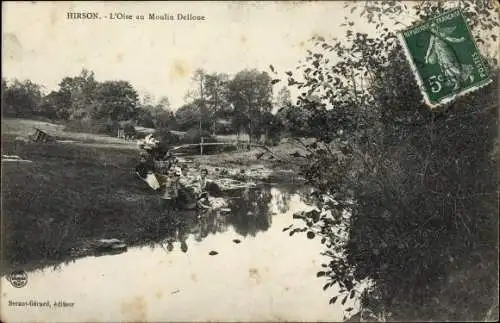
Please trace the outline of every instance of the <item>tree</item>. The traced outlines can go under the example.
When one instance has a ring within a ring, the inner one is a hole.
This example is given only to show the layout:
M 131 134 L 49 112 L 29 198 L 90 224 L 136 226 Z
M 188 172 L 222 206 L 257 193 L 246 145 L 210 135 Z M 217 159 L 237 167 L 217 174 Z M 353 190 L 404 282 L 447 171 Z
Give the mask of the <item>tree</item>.
M 228 87 L 229 77 L 227 74 L 213 73 L 205 75 L 204 82 L 204 96 L 207 115 L 210 125 L 210 129 L 214 135 L 215 133 L 217 119 L 226 115 L 231 109 L 229 99 L 229 94 Z
M 175 127 L 176 127 L 177 124 L 175 116 L 173 112 L 169 110 L 167 110 L 156 108 L 154 115 L 154 123 L 156 128 L 167 128 L 171 129 Z
M 139 109 L 138 110 L 136 118 L 137 125 L 149 128 L 154 128 L 155 126 L 155 121 L 150 108 L 153 106 L 147 106 L 141 105 Z
M 275 115 L 268 111 L 264 111 L 261 116 L 259 126 L 264 132 L 266 140 L 271 143 L 278 143 L 283 127 L 282 121 Z
M 199 121 L 198 119 L 199 127 L 199 134 L 201 135 L 203 127 L 203 124 L 208 114 L 204 96 L 204 90 L 203 85 L 206 72 L 202 69 L 198 69 L 194 72 L 193 79 L 193 80 L 199 84 L 199 88 L 198 97 L 192 102 L 195 103 L 195 101 L 198 108 L 198 115 Z M 192 93 L 196 93 L 197 91 L 196 90 Z
M 202 104 L 198 101 L 191 102 L 193 103 L 188 103 L 179 108 L 175 113 L 175 118 L 177 122 L 179 130 L 186 131 L 192 128 L 197 127 L 199 128 L 200 116 L 200 111 L 199 106 Z M 204 124 L 205 128 L 208 124 Z
M 60 92 L 56 91 L 51 91 L 49 94 L 43 97 L 42 102 L 40 108 L 40 115 L 52 119 L 66 120 L 69 116 L 68 111 L 66 107 L 70 105 L 69 98 Z
M 276 102 L 276 106 L 278 110 L 281 110 L 286 109 L 292 106 L 292 105 L 291 93 L 287 86 L 283 86 L 279 91 L 277 95 Z
M 31 80 L 20 81 L 16 79 L 12 81 L 10 85 L 3 78 L 2 83 L 2 87 L 3 113 L 8 116 L 26 117 L 38 114 L 43 95 L 41 86 L 32 82 Z
M 2 78 L 1 85 L 1 100 L 2 114 L 6 114 L 7 109 L 6 102 L 6 94 L 8 90 L 8 86 L 7 81 L 6 79 Z
M 66 77 L 60 82 L 59 86 L 61 95 L 66 98 L 70 104 L 66 109 L 68 110 L 69 119 L 91 119 L 93 114 L 96 113 L 96 109 L 99 109 L 98 103 L 95 96 L 97 91 L 98 83 L 94 77 L 94 72 L 83 69 L 78 77 Z
M 115 121 L 122 121 L 129 120 L 137 116 L 138 100 L 138 95 L 136 91 L 128 81 L 107 81 L 99 84 L 95 98 L 98 103 L 93 111 L 92 116 L 97 119 L 107 119 Z
M 441 283 L 453 274 L 458 263 L 472 267 L 477 261 L 472 255 L 486 259 L 486 281 L 479 287 L 474 280 L 460 282 L 469 287 L 461 293 L 474 294 L 468 299 L 488 299 L 495 294 L 497 261 L 497 205 L 495 173 L 495 161 L 491 156 L 497 134 L 498 100 L 495 83 L 434 111 L 425 106 L 417 83 L 395 34 L 386 23 L 388 17 L 395 25 L 404 10 L 422 19 L 440 12 L 458 3 L 423 1 L 412 3 L 412 7 L 394 1 L 347 3 L 352 17 L 356 11 L 376 27 L 377 38 L 354 31 L 355 21 L 347 19 L 346 41 L 326 40 L 320 36 L 312 37 L 313 48 L 309 50 L 305 62 L 298 67 L 299 77 L 287 72 L 288 85 L 301 91 L 297 105 L 311 112 L 315 120 L 317 141 L 306 146 L 310 163 L 301 171 L 315 189 L 312 196 L 320 209 L 295 215 L 305 221 L 306 227 L 290 229 L 290 234 L 306 230 L 309 238 L 319 237 L 328 250 L 325 254 L 332 258 L 317 275 L 328 279 L 325 288 L 338 285 L 340 293 L 330 301 L 346 300 L 361 292 L 359 282 L 368 277 L 374 285 L 362 295 L 362 305 L 377 313 L 397 312 L 399 319 L 435 320 L 455 318 L 471 320 L 480 319 L 491 306 L 488 302 L 475 303 L 474 311 L 464 302 L 451 309 L 442 307 L 434 311 L 433 297 L 442 298 L 447 286 Z M 462 8 L 471 23 L 473 34 L 482 36 L 498 33 L 496 13 L 482 1 L 461 1 Z M 488 57 L 495 81 L 498 77 L 498 67 L 495 58 Z M 463 286 L 453 286 L 455 292 Z
M 228 91 L 227 86 L 229 77 L 227 74 L 217 73 L 208 74 L 207 72 L 202 69 L 197 69 L 192 78 L 195 83 L 195 87 L 187 92 L 185 98 L 191 109 L 195 107 L 190 105 L 196 104 L 198 111 L 198 123 L 200 130 L 205 129 L 210 129 L 211 133 L 215 133 L 217 119 L 226 115 L 230 110 L 230 104 L 228 100 Z
M 140 103 L 144 106 L 149 105 L 154 105 L 155 100 L 155 96 L 152 94 L 147 92 L 143 94 L 142 99 Z
M 169 98 L 166 96 L 162 96 L 158 101 L 157 105 L 155 105 L 163 110 L 170 110 L 171 106 Z
M 270 76 L 265 72 L 260 72 L 254 69 L 252 70 L 243 70 L 236 74 L 229 84 L 229 97 L 231 102 L 234 106 L 233 124 L 238 129 L 243 128 L 248 132 L 251 138 L 259 138 L 262 132 L 259 126 L 262 113 L 271 111 L 272 107 L 272 86 Z

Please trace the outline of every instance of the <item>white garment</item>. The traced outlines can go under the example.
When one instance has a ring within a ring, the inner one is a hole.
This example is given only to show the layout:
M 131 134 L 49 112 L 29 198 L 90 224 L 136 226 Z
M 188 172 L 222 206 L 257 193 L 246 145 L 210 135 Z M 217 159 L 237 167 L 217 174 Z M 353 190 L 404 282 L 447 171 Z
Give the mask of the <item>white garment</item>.
M 148 134 L 144 139 L 136 141 L 139 147 L 140 148 L 148 150 L 154 148 L 158 146 L 159 142 L 158 140 L 154 138 L 152 134 Z
M 226 208 L 228 205 L 225 199 L 224 198 L 210 197 L 208 198 L 211 208 L 216 209 Z
M 149 173 L 146 177 L 145 181 L 152 189 L 156 190 L 161 187 L 160 186 L 158 180 L 154 174 L 153 173 Z
M 152 134 L 150 134 L 145 137 L 145 142 L 147 145 L 156 146 L 156 145 L 160 143 L 159 142 L 158 140 L 154 138 Z

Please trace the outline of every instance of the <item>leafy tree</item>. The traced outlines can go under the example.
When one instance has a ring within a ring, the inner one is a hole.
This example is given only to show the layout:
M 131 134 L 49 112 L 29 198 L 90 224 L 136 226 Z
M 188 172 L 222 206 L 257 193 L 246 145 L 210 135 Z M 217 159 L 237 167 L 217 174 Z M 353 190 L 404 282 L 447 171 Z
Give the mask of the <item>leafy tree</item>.
M 41 86 L 29 80 L 21 81 L 17 80 L 13 80 L 10 85 L 3 78 L 2 83 L 2 109 L 4 114 L 8 116 L 25 117 L 34 115 L 39 113 L 39 107 L 42 101 L 43 94 Z
M 276 106 L 278 110 L 284 110 L 292 106 L 291 91 L 285 86 L 281 88 L 277 94 L 275 106 Z
M 270 143 L 278 143 L 283 127 L 282 121 L 275 115 L 268 111 L 262 113 L 259 124 L 264 133 L 266 140 Z
M 268 73 L 254 70 L 243 70 L 236 74 L 229 84 L 229 98 L 234 107 L 233 124 L 238 129 L 245 129 L 249 134 L 251 138 L 258 138 L 263 133 L 259 126 L 261 122 L 262 113 L 271 111 L 272 107 L 272 88 L 271 79 Z
M 440 293 L 447 285 L 441 283 L 456 272 L 458 264 L 471 267 L 482 258 L 490 275 L 478 286 L 468 281 L 468 289 L 452 288 L 463 293 L 474 293 L 472 298 L 487 299 L 495 294 L 497 259 L 497 206 L 495 172 L 495 161 L 491 156 L 497 134 L 498 100 L 495 83 L 433 111 L 424 105 L 420 91 L 395 33 L 389 30 L 387 17 L 395 24 L 403 11 L 409 11 L 421 19 L 441 12 L 458 2 L 417 1 L 408 9 L 406 3 L 392 1 L 372 2 L 348 2 L 351 14 L 357 12 L 375 26 L 377 37 L 353 31 L 356 23 L 347 19 L 346 41 L 327 40 L 319 36 L 312 37 L 313 47 L 308 53 L 305 62 L 298 67 L 299 78 L 287 71 L 288 84 L 302 91 L 296 105 L 311 112 L 317 129 L 315 144 L 305 145 L 311 163 L 302 170 L 309 183 L 316 188 L 312 196 L 320 209 L 295 215 L 305 221 L 306 227 L 290 229 L 290 234 L 306 231 L 309 238 L 319 237 L 328 249 L 325 254 L 332 258 L 317 275 L 328 279 L 325 289 L 338 284 L 341 294 L 330 300 L 344 302 L 362 291 L 358 282 L 369 278 L 374 285 L 362 295 L 362 305 L 377 314 L 399 312 L 399 319 L 479 319 L 492 305 L 483 301 L 462 303 L 451 309 L 436 306 L 432 299 L 447 296 Z M 470 21 L 473 34 L 485 37 L 498 31 L 496 14 L 484 1 L 461 1 L 462 8 Z M 498 67 L 493 57 L 487 57 L 495 81 L 498 77 Z
M 98 103 L 95 96 L 97 91 L 98 83 L 95 79 L 93 72 L 83 69 L 78 77 L 65 77 L 59 84 L 60 89 L 59 91 L 63 97 L 67 98 L 70 105 L 66 108 L 68 111 L 69 119 L 91 119 L 93 114 L 98 108 Z
M 2 77 L 1 84 L 1 91 L 2 97 L 1 95 L 2 102 L 2 106 L 4 106 L 5 102 L 5 97 L 4 95 L 7 90 L 8 90 L 8 86 L 7 81 L 6 79 Z
M 199 117 L 198 124 L 200 126 L 205 130 L 209 130 L 214 134 L 216 129 L 217 119 L 227 115 L 230 111 L 230 103 L 228 99 L 228 87 L 229 75 L 222 73 L 208 73 L 202 69 L 197 69 L 194 73 L 192 79 L 195 82 L 193 88 L 187 92 L 185 98 L 188 104 L 197 104 Z
M 152 94 L 147 92 L 145 93 L 144 93 L 141 100 L 140 101 L 141 106 L 154 105 L 155 100 L 155 96 Z
M 169 98 L 166 96 L 162 96 L 158 101 L 157 105 L 155 105 L 163 110 L 170 110 L 171 108 L 171 106 Z
M 200 118 L 201 118 L 200 113 L 200 107 L 201 103 L 198 101 L 193 101 L 195 102 L 188 103 L 179 108 L 175 113 L 175 116 L 179 130 L 186 131 L 190 129 L 195 127 L 199 128 Z M 204 130 L 208 125 L 205 119 L 202 125 Z
M 128 81 L 107 81 L 100 84 L 97 89 L 95 97 L 97 104 L 95 109 L 93 112 L 93 116 L 98 119 L 106 118 L 111 120 L 120 121 L 129 120 L 137 116 L 138 99 L 138 95 L 136 91 Z
M 172 129 L 176 127 L 177 126 L 177 122 L 174 114 L 172 111 L 168 110 L 161 109 L 161 110 L 157 107 L 154 114 L 155 126 L 157 128 L 165 128 Z
M 150 109 L 150 106 L 142 106 L 138 108 L 136 119 L 137 123 L 137 125 L 149 128 L 154 128 L 155 126 L 155 120 Z
M 45 117 L 52 119 L 66 120 L 69 116 L 68 111 L 65 107 L 69 106 L 68 98 L 59 92 L 55 91 L 52 91 L 42 99 L 42 102 L 40 108 L 40 114 Z
M 170 102 L 168 97 L 164 96 L 159 99 L 157 104 L 154 104 L 152 97 L 145 97 L 141 106 L 138 112 L 137 119 L 138 124 L 148 127 L 161 129 L 165 128 L 169 128 L 171 129 L 177 126 L 175 117 L 174 113 L 170 109 Z
M 194 88 L 188 91 L 185 96 L 185 100 L 190 107 L 190 109 L 194 114 L 194 108 L 197 107 L 199 134 L 208 124 L 208 119 L 209 115 L 207 107 L 204 92 L 205 94 L 204 85 L 205 79 L 207 74 L 205 70 L 200 68 L 193 73 L 192 80 L 194 83 Z
M 207 117 L 210 124 L 210 130 L 215 134 L 217 119 L 223 117 L 231 110 L 229 99 L 229 93 L 228 88 L 229 76 L 226 74 L 213 73 L 205 75 L 204 82 L 204 96 L 207 113 Z

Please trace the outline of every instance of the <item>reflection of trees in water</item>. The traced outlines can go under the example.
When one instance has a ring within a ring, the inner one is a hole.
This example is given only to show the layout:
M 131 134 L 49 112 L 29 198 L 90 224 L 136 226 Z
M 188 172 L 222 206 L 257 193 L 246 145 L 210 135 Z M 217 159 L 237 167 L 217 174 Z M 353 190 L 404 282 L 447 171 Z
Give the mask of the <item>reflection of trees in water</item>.
M 174 212 L 170 218 L 163 218 L 160 223 L 160 232 L 159 239 L 163 248 L 170 252 L 176 248 L 177 242 L 182 252 L 187 252 L 188 247 L 186 241 L 188 236 L 192 235 L 195 241 L 200 242 L 212 234 L 222 233 L 227 231 L 230 225 L 234 227 L 236 232 L 242 236 L 254 236 L 260 231 L 265 231 L 269 229 L 272 223 L 272 214 L 270 208 L 273 198 L 276 203 L 279 213 L 285 213 L 290 209 L 291 192 L 283 190 L 274 190 L 271 194 L 271 186 L 266 185 L 257 188 L 236 190 L 227 193 L 226 198 L 228 198 L 230 212 L 221 212 L 220 210 L 182 211 Z
M 230 224 L 234 226 L 236 232 L 243 236 L 255 236 L 258 231 L 265 231 L 269 228 L 272 221 L 269 209 L 269 205 L 272 199 L 271 191 L 269 186 L 265 186 L 255 189 L 244 189 L 241 193 L 241 197 L 233 199 L 230 204 L 231 210 L 227 220 Z
M 313 191 L 309 188 L 305 188 L 301 190 L 297 190 L 297 192 L 296 192 L 299 196 L 300 197 L 300 201 L 308 205 L 315 205 L 316 201 L 313 194 L 311 194 L 312 192 Z
M 285 213 L 290 209 L 290 205 L 291 195 L 289 192 L 280 190 L 276 190 L 273 197 L 275 199 L 278 211 L 281 213 Z

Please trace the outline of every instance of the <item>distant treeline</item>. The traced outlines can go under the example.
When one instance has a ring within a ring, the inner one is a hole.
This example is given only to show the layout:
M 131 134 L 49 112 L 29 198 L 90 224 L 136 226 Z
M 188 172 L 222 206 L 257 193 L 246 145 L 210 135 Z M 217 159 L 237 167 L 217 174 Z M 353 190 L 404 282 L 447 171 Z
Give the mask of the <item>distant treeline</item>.
M 167 96 L 161 97 L 157 100 L 147 94 L 140 98 L 138 92 L 128 81 L 118 80 L 100 82 L 96 81 L 94 72 L 83 69 L 79 76 L 64 77 L 59 84 L 59 89 L 44 94 L 43 85 L 27 80 L 23 81 L 2 79 L 2 112 L 4 117 L 41 117 L 65 122 L 79 130 L 102 133 L 115 134 L 118 127 L 133 132 L 134 126 L 153 128 L 160 130 L 200 131 L 207 134 L 234 134 L 244 132 L 253 139 L 266 138 L 274 139 L 286 132 L 293 135 L 306 135 L 313 130 L 307 123 L 306 110 L 293 107 L 289 90 L 284 86 L 277 95 L 277 99 L 273 100 L 273 81 L 268 73 L 255 70 L 243 70 L 233 76 L 219 73 L 207 73 L 202 70 L 197 70 L 192 77 L 196 82 L 194 88 L 186 93 L 185 104 L 174 111 Z

